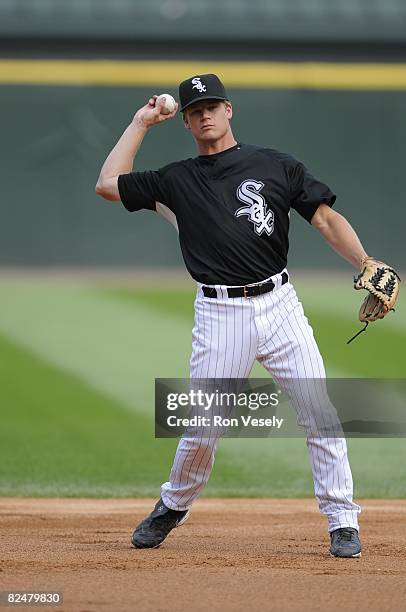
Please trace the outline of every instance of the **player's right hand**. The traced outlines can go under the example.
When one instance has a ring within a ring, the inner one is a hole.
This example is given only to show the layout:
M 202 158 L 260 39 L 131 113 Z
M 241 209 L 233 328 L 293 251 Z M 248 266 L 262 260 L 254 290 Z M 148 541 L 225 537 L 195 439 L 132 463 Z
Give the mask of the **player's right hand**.
M 163 101 L 157 104 L 156 101 L 158 97 L 157 95 L 153 95 L 149 100 L 147 104 L 138 110 L 134 117 L 133 122 L 137 123 L 143 127 L 148 128 L 174 117 L 176 113 L 178 108 L 178 104 L 173 112 L 168 114 L 163 114 L 161 110 L 163 106 Z

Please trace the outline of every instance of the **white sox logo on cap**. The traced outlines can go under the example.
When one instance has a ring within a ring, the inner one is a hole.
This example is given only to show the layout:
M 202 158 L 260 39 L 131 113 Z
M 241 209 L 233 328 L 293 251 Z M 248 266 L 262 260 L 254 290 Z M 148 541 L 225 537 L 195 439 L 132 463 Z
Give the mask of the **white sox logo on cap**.
M 237 198 L 246 205 L 240 208 L 235 212 L 235 216 L 247 215 L 249 219 L 254 225 L 255 232 L 260 235 L 265 231 L 269 236 L 274 232 L 274 214 L 272 210 L 267 210 L 267 206 L 264 197 L 259 193 L 265 185 L 262 182 L 253 180 L 246 180 L 241 183 L 237 190 Z
M 196 89 L 200 92 L 206 92 L 206 86 L 201 83 L 200 77 L 196 77 L 192 79 L 192 83 L 193 85 L 192 89 Z
M 179 86 L 179 95 L 181 110 L 182 112 L 190 105 L 197 101 L 202 100 L 214 99 L 221 100 L 227 100 L 228 97 L 223 84 L 217 75 L 213 74 L 204 74 L 202 75 L 194 75 L 181 82 Z

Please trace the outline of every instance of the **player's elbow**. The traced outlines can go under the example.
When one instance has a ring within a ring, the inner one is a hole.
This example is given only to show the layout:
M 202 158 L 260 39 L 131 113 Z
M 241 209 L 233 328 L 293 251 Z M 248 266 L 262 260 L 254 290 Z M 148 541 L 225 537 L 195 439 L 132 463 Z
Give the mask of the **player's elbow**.
M 99 178 L 96 184 L 95 189 L 96 194 L 100 196 L 104 199 L 111 201 L 119 201 L 120 197 L 117 185 L 117 180 L 111 179 L 105 179 Z
M 311 221 L 311 225 L 316 229 L 319 231 L 323 231 L 329 227 L 329 221 L 323 218 L 319 217 L 313 217 Z
M 104 195 L 104 191 L 102 183 L 101 183 L 99 179 L 96 184 L 95 189 L 96 194 L 103 197 Z
M 96 184 L 95 189 L 96 194 L 104 198 L 106 198 L 108 192 L 106 187 L 99 179 Z
M 320 231 L 326 230 L 330 225 L 333 219 L 337 213 L 331 209 L 327 204 L 321 203 L 317 209 L 311 220 L 311 224 Z

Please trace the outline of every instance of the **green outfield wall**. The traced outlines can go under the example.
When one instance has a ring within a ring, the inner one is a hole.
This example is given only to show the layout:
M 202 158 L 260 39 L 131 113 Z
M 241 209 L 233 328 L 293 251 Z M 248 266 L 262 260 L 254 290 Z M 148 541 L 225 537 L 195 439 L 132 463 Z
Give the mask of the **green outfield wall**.
M 164 220 L 150 212 L 129 214 L 118 204 L 105 202 L 95 195 L 94 188 L 100 168 L 109 151 L 136 111 L 153 92 L 168 91 L 176 96 L 175 88 L 156 83 L 156 87 L 9 85 L 0 85 L 0 129 L 2 149 L 2 182 L 0 236 L 0 265 L 129 265 L 173 266 L 182 263 L 175 230 Z M 370 253 L 392 262 L 398 267 L 406 266 L 404 231 L 406 224 L 405 160 L 406 156 L 406 91 L 363 91 L 286 88 L 245 88 L 231 87 L 229 93 L 234 105 L 233 129 L 236 137 L 243 142 L 267 145 L 292 153 L 304 162 L 315 175 L 328 183 L 338 196 L 336 209 L 346 215 L 356 228 Z M 175 120 L 153 128 L 148 135 L 137 158 L 138 169 L 157 168 L 171 161 L 195 155 L 194 143 L 178 116 Z M 323 242 L 311 227 L 292 212 L 290 265 L 324 267 L 345 265 Z

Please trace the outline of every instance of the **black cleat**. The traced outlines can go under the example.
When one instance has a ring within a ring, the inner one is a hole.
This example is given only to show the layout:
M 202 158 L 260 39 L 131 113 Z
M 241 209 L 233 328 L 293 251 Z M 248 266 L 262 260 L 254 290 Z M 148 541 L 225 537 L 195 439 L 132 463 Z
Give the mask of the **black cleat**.
M 361 545 L 357 530 L 349 527 L 337 529 L 330 533 L 331 543 L 330 552 L 333 557 L 353 558 L 359 558 L 361 555 Z
M 132 543 L 135 548 L 156 548 L 164 541 L 172 529 L 184 523 L 188 517 L 190 510 L 181 511 L 177 511 L 167 508 L 161 498 L 157 503 L 152 513 L 141 522 L 136 528 L 132 536 Z

